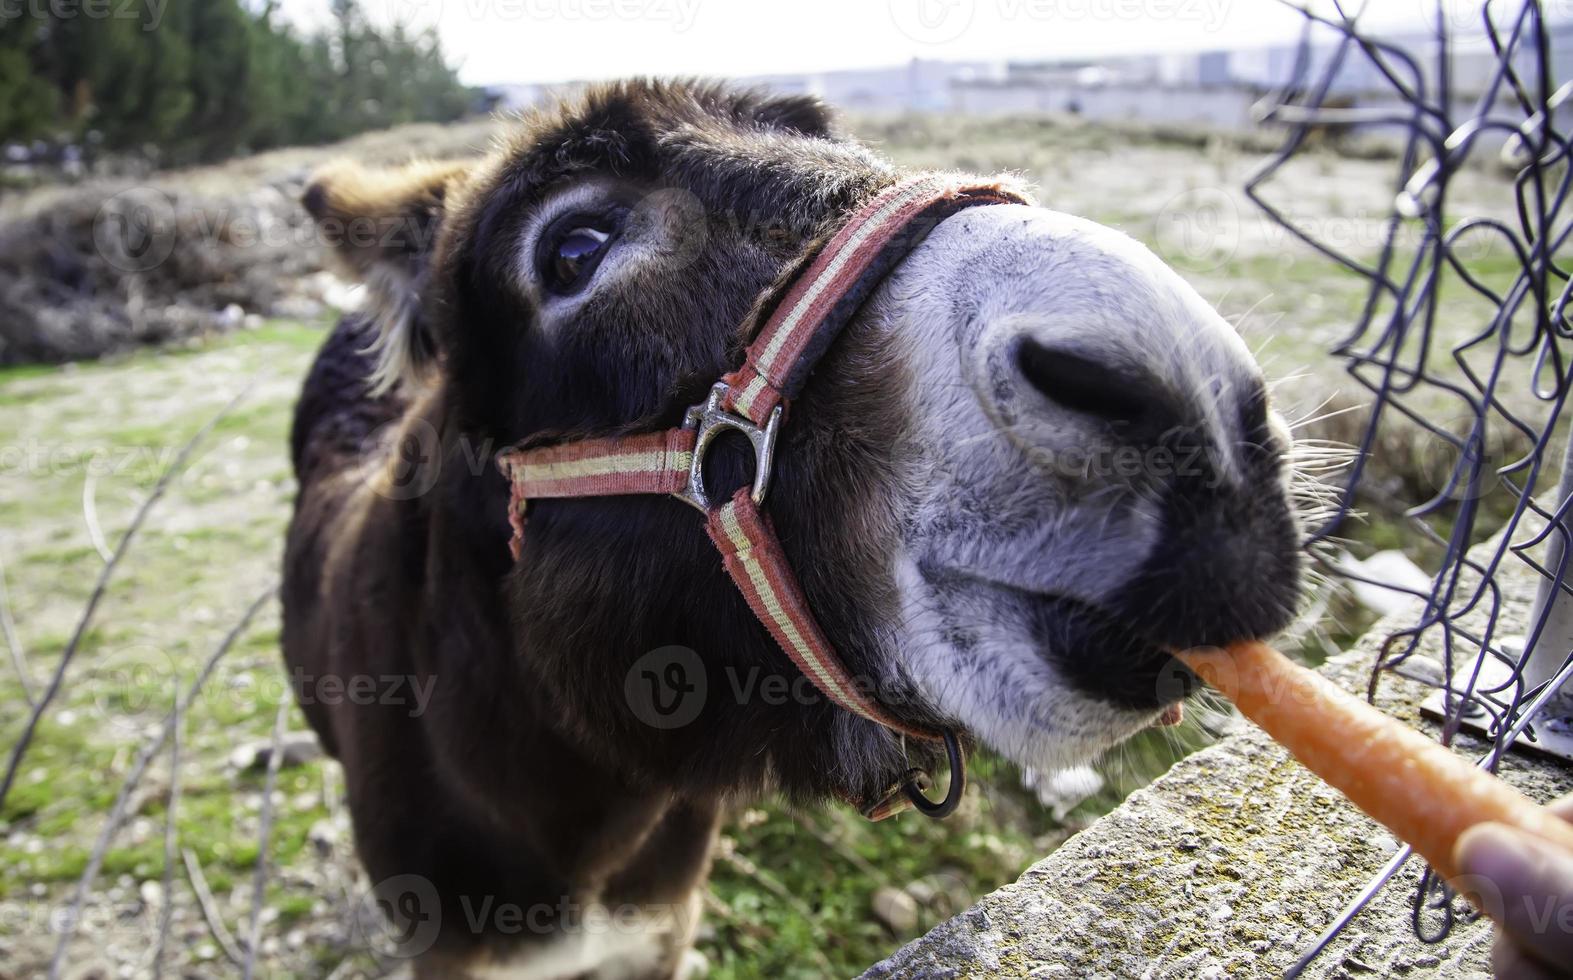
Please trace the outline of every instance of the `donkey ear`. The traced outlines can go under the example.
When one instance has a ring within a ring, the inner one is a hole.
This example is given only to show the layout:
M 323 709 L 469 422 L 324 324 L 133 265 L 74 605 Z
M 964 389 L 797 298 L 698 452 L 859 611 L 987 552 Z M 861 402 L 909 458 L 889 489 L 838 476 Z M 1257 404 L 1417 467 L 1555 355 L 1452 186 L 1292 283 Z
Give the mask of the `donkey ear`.
M 373 392 L 380 394 L 401 381 L 414 381 L 435 357 L 434 336 L 424 320 L 421 294 L 429 275 L 429 262 L 450 192 L 474 166 L 467 162 L 417 163 L 395 168 L 369 169 L 348 161 L 338 161 L 315 173 L 301 200 L 341 265 L 366 286 L 379 335 L 371 348 L 378 360 L 371 382 Z
M 814 137 L 827 137 L 835 135 L 837 122 L 834 110 L 818 98 L 807 95 L 767 95 L 753 104 L 749 113 L 756 121 L 770 127 L 783 129 Z

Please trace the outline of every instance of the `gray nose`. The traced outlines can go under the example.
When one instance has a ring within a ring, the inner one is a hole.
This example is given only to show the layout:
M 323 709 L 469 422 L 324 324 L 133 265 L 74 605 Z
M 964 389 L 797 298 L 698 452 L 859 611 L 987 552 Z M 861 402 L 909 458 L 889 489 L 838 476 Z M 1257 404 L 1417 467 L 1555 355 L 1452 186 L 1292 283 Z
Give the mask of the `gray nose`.
M 1179 407 L 1158 379 L 1137 367 L 1094 358 L 1075 351 L 1047 346 L 1032 336 L 1024 336 L 1019 341 L 1016 352 L 1017 367 L 1026 383 L 1060 409 L 1110 423 L 1121 423 L 1133 427 L 1161 429 L 1178 422 Z

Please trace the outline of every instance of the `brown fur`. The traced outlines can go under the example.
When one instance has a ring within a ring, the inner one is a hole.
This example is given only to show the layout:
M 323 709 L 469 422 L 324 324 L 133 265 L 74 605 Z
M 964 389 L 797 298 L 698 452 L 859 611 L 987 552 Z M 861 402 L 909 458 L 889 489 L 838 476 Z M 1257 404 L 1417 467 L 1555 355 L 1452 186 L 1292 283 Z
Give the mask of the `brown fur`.
M 595 901 L 692 909 L 706 873 L 710 843 L 727 802 L 776 789 L 803 800 L 874 795 L 927 753 L 824 703 L 732 703 L 726 671 L 798 677 L 727 579 L 695 513 L 674 500 L 541 501 L 532 510 L 523 559 L 508 561 L 505 485 L 490 463 L 495 450 L 521 439 L 672 425 L 738 357 L 738 324 L 806 244 L 894 174 L 860 147 L 835 136 L 819 104 L 688 84 L 632 83 L 595 90 L 574 106 L 529 120 L 509 146 L 466 172 L 446 165 L 373 178 L 351 167 L 328 170 L 314 182 L 306 203 L 319 218 L 441 224 L 436 249 L 349 245 L 344 260 L 374 278 L 391 266 L 422 294 L 410 351 L 431 382 L 369 398 L 365 389 L 378 370 L 367 348 L 387 347 L 396 310 L 380 299 L 370 322 L 350 319 L 330 338 L 306 382 L 292 440 L 302 485 L 286 554 L 285 656 L 298 677 L 414 676 L 435 685 L 430 709 L 417 719 L 403 705 L 302 704 L 313 727 L 344 766 L 359 853 L 393 909 L 411 880 L 427 882 L 440 904 L 441 927 L 421 969 L 444 977 L 574 929 L 561 915 L 521 935 L 469 927 L 465 915 L 487 899 L 529 908 Z M 892 613 L 895 592 L 884 560 L 897 518 L 884 504 L 891 452 L 906 430 L 903 383 L 881 341 L 850 329 L 801 396 L 784 439 L 770 510 L 819 619 L 856 675 L 875 680 L 914 725 L 941 722 L 891 674 L 876 625 Z M 595 178 L 638 193 L 677 188 L 705 209 L 710 233 L 683 273 L 590 301 L 565 337 L 543 338 L 533 301 L 515 286 L 519 227 L 546 193 Z M 662 731 L 642 723 L 624 695 L 624 677 L 645 652 L 672 645 L 693 648 L 711 679 L 711 695 L 693 724 Z M 692 917 L 669 935 L 650 976 L 671 975 L 688 940 Z M 741 482 L 746 461 L 723 451 L 714 471 L 722 484 Z

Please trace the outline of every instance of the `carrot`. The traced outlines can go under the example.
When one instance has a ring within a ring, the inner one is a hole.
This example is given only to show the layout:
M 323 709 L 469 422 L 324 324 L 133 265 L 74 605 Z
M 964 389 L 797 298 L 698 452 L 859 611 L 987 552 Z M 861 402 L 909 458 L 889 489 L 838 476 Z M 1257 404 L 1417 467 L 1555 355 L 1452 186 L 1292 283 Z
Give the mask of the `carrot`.
M 1489 821 L 1509 824 L 1573 851 L 1573 826 L 1431 738 L 1390 717 L 1260 642 L 1235 644 L 1226 650 L 1204 648 L 1176 654 L 1197 674 L 1231 700 L 1247 716 L 1313 772 L 1410 845 L 1449 881 L 1461 886 L 1453 854 L 1456 841 L 1470 826 Z

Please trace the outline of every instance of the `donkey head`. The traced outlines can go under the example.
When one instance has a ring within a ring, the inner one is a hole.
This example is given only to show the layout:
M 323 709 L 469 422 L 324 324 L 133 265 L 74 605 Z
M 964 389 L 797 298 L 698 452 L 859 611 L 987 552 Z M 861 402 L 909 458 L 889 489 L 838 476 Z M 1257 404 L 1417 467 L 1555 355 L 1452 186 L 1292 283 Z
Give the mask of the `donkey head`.
M 1298 593 L 1297 532 L 1285 490 L 1286 434 L 1269 407 L 1262 375 L 1236 333 L 1175 274 L 1133 239 L 1084 220 L 1021 204 L 969 209 L 941 222 L 879 286 L 819 365 L 785 422 L 767 507 L 818 620 L 851 671 L 890 712 L 923 727 L 955 726 L 1034 768 L 1081 762 L 1153 721 L 1185 692 L 1167 648 L 1271 634 L 1290 619 Z M 804 250 L 900 173 L 836 129 L 819 103 L 692 84 L 635 82 L 594 89 L 572 105 L 532 119 L 486 162 L 375 175 L 340 167 L 314 182 L 306 203 L 320 217 L 394 223 L 421 234 L 367 236 L 344 250 L 378 297 L 383 378 L 439 407 L 445 452 L 673 427 L 740 358 L 751 310 L 789 277 Z M 506 486 L 497 474 L 452 467 L 427 506 L 469 509 L 477 534 L 444 542 L 499 566 L 514 646 L 509 681 L 545 694 L 551 725 L 635 781 L 713 794 L 773 787 L 802 795 L 874 793 L 926 751 L 818 699 L 747 609 L 691 509 L 667 497 L 548 500 L 532 504 L 521 559 L 507 565 Z M 669 725 L 640 710 L 641 683 L 669 680 L 697 706 Z M 707 482 L 729 488 L 747 481 L 751 456 L 737 447 L 714 455 Z

